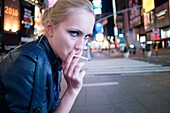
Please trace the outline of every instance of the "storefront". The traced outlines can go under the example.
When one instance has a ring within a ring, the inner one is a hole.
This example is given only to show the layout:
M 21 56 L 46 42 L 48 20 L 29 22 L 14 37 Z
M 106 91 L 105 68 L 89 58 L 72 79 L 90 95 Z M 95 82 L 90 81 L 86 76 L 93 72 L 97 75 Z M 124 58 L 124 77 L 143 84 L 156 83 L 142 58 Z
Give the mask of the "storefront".
M 155 15 L 154 17 L 155 13 L 155 10 L 153 10 L 146 13 L 145 11 L 144 16 L 144 28 L 146 33 L 146 37 L 147 37 L 146 43 L 152 44 L 154 48 L 155 44 L 159 44 L 158 45 L 159 48 L 163 46 L 160 44 L 161 37 L 160 39 L 160 34 L 159 29 L 156 29 L 155 26 Z
M 160 30 L 159 31 L 161 39 L 162 40 L 156 40 L 157 44 L 158 42 L 161 48 L 170 48 L 169 44 L 170 46 L 170 21 L 169 17 L 170 19 L 169 10 L 169 2 L 167 2 L 163 4 L 155 9 L 155 18 L 156 24 L 155 24 L 156 26 L 155 27 Z
M 161 29 L 160 33 L 161 35 L 162 43 L 162 47 L 165 48 L 170 48 L 170 27 L 162 29 Z
M 132 43 L 139 39 L 140 40 L 141 35 L 143 40 L 143 37 L 147 37 L 145 35 L 144 29 L 142 23 L 143 19 L 142 21 L 141 12 L 141 8 L 138 8 L 136 7 L 142 4 L 141 1 L 142 0 L 134 0 L 136 1 L 132 0 L 128 0 L 129 9 L 130 8 L 132 8 L 129 12 L 130 26 L 131 30 L 130 34 L 131 32 L 129 39 L 130 37 L 130 42 Z

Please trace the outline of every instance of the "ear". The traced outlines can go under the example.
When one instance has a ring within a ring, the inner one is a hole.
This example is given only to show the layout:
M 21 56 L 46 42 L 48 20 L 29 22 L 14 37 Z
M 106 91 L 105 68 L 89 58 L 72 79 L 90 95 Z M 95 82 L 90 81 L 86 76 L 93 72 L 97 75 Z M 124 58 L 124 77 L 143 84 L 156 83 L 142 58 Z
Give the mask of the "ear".
M 47 21 L 46 24 L 46 31 L 50 37 L 53 37 L 53 25 L 51 21 Z

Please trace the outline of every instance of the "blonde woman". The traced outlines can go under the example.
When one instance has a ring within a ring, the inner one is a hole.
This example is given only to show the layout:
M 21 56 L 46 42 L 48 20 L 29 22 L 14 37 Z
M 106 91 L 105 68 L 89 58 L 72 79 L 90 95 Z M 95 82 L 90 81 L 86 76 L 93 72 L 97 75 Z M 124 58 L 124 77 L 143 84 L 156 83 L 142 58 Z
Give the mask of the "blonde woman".
M 11 113 L 9 112 L 18 113 L 69 113 L 74 102 L 80 91 L 82 87 L 84 77 L 86 72 L 82 68 L 85 62 L 78 62 L 79 58 L 73 56 L 78 55 L 82 55 L 83 51 L 83 47 L 91 36 L 92 35 L 93 27 L 95 21 L 95 17 L 91 3 L 87 0 L 58 0 L 54 6 L 50 10 L 47 17 L 44 21 L 45 33 L 40 36 L 38 40 L 28 43 L 13 50 L 6 56 L 3 59 L 0 65 L 0 113 Z M 60 90 L 61 75 L 63 70 L 63 75 L 67 83 L 67 87 L 65 92 L 61 99 L 59 98 Z

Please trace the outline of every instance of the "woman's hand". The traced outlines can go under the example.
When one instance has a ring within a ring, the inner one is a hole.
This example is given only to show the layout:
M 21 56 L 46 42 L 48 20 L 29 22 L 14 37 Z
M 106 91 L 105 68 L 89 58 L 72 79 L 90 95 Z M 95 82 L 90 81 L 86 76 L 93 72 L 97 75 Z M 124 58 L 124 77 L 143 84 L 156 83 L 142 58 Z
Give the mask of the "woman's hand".
M 82 70 L 82 68 L 84 64 L 83 62 L 79 63 L 78 64 L 79 58 L 74 57 L 75 53 L 74 49 L 68 56 L 65 62 L 63 62 L 62 67 L 65 79 L 67 83 L 67 89 L 72 91 L 75 90 L 80 91 L 80 90 L 82 87 L 83 83 L 83 79 L 85 75 L 86 71 L 85 73 L 85 70 Z

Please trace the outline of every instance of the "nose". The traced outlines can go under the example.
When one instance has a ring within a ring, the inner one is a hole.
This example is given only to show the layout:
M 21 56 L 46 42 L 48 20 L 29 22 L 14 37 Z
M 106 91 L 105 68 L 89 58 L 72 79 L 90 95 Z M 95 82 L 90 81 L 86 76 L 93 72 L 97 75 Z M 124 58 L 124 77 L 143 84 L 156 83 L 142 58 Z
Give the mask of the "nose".
M 78 39 L 75 45 L 75 48 L 78 50 L 83 50 L 84 46 L 87 42 L 88 41 L 84 40 L 84 36 L 83 38 L 79 38 L 79 41 Z

